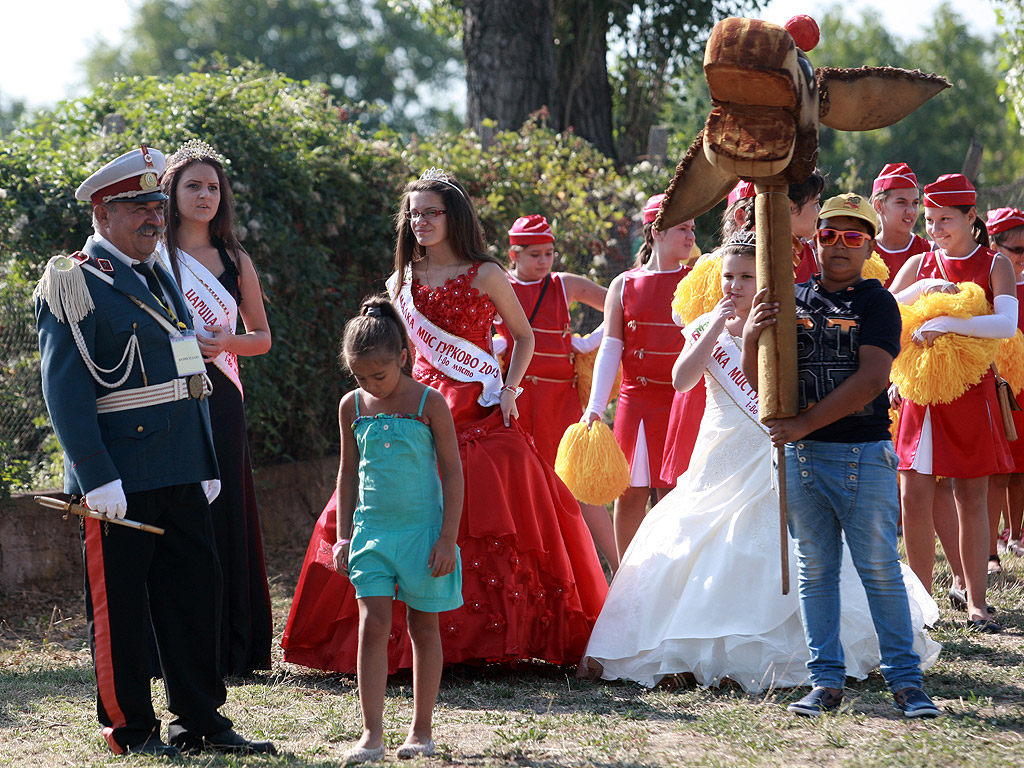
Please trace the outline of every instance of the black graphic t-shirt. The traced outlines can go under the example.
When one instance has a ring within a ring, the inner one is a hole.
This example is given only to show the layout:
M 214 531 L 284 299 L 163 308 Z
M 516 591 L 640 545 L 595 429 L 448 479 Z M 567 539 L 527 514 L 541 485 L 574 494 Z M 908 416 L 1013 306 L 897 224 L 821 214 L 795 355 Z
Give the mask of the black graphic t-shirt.
M 799 405 L 802 411 L 820 401 L 858 369 L 860 346 L 866 345 L 878 347 L 895 357 L 899 351 L 901 320 L 896 300 L 876 279 L 867 279 L 836 293 L 827 292 L 816 277 L 795 286 L 796 298 Z M 861 410 L 806 435 L 805 439 L 828 442 L 855 443 L 890 439 L 887 391 L 883 391 Z

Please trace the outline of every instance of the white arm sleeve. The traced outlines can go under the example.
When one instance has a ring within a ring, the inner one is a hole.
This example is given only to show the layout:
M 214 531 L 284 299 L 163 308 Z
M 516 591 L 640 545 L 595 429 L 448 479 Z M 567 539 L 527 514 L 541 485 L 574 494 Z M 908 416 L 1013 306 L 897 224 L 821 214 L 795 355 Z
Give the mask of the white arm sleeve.
M 573 336 L 571 342 L 572 349 L 576 352 L 586 354 L 598 348 L 603 338 L 604 330 L 604 324 L 602 323 L 590 333 L 584 337 Z
M 955 285 L 940 278 L 924 278 L 914 283 L 894 295 L 897 301 L 902 304 L 912 304 L 919 298 L 927 293 L 932 288 L 944 289 L 947 285 Z
M 500 334 L 496 334 L 492 337 L 493 355 L 498 356 L 504 354 L 508 347 L 508 342 L 506 338 Z
M 1010 338 L 1015 335 L 1017 329 L 1018 309 L 1018 301 L 1015 296 L 999 295 L 994 298 L 994 314 L 965 318 L 957 318 L 946 316 L 935 318 L 922 324 L 913 335 L 915 341 L 922 341 L 921 333 L 935 331 L 984 338 Z
M 589 402 L 582 420 L 587 421 L 590 413 L 597 413 L 600 417 L 604 413 L 620 364 L 624 345 L 621 339 L 605 336 L 602 340 L 595 364 Z

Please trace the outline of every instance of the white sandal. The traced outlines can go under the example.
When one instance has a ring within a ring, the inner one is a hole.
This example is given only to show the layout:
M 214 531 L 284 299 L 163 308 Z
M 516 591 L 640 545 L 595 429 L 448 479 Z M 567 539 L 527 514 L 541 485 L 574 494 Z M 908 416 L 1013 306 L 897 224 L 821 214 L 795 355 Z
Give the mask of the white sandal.
M 416 757 L 427 757 L 435 755 L 435 744 L 432 739 L 423 744 L 404 744 L 396 750 L 396 755 L 398 759 L 410 759 Z

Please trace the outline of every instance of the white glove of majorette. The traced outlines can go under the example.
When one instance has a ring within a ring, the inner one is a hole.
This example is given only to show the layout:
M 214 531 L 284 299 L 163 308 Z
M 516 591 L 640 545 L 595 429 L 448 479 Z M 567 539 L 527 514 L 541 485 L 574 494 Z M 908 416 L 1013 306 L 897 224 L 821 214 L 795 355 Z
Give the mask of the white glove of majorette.
M 207 480 L 201 481 L 202 488 L 208 502 L 211 503 L 217 498 L 221 490 L 221 479 L 211 479 Z
M 116 479 L 94 489 L 86 494 L 84 502 L 87 507 L 107 516 L 108 519 L 122 519 L 126 516 L 127 504 L 121 480 Z

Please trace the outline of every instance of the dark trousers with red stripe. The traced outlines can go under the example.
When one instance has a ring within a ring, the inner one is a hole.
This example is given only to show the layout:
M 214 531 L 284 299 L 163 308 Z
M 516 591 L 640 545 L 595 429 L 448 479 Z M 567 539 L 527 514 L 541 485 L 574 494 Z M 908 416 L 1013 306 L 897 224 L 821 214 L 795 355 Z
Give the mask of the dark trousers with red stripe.
M 221 578 L 209 508 L 199 482 L 127 494 L 127 518 L 165 528 L 165 535 L 147 533 L 93 519 L 84 519 L 83 538 L 86 578 L 86 608 L 97 683 L 97 712 L 106 739 L 115 753 L 145 741 L 153 733 L 159 734 L 160 722 L 155 716 L 150 695 L 150 647 L 147 627 L 151 621 L 157 643 L 169 709 L 176 716 L 171 724 L 202 737 L 231 727 L 231 721 L 217 712 L 227 696 L 218 668 Z

